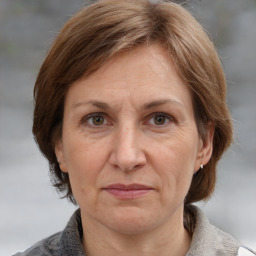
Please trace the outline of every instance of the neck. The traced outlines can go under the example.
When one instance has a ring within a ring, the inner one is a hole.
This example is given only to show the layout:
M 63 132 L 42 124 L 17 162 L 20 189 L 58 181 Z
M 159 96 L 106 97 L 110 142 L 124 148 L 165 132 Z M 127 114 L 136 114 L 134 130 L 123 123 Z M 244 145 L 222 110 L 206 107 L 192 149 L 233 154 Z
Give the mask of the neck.
M 126 256 L 130 255 L 139 256 L 153 256 L 157 255 L 162 256 L 172 255 L 179 256 L 184 256 L 189 249 L 191 241 L 191 236 L 183 226 L 183 217 L 174 220 L 176 221 L 169 220 L 162 225 L 162 226 L 150 231 L 144 233 L 129 235 L 120 233 L 107 228 L 98 223 L 95 223 L 82 215 L 83 230 L 84 230 L 83 244 L 87 256 L 98 256 L 103 255 L 108 256 L 119 255 Z

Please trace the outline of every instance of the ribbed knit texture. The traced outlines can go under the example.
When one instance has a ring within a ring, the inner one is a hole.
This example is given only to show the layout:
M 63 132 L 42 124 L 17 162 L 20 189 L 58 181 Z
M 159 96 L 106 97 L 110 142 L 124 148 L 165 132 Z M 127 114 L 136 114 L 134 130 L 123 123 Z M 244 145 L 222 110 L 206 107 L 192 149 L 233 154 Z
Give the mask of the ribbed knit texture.
M 238 254 L 239 243 L 231 236 L 220 230 L 214 226 L 210 224 L 205 214 L 196 206 L 191 207 L 196 220 L 195 227 L 190 248 L 186 256 L 237 256 Z

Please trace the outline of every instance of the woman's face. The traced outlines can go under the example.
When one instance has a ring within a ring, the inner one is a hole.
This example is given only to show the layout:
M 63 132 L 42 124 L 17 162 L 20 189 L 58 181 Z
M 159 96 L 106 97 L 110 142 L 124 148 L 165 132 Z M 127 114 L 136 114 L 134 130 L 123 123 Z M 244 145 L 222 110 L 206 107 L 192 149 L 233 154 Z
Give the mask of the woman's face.
M 88 77 L 84 77 L 73 83 L 66 96 L 65 103 L 62 138 L 56 146 L 55 150 L 63 172 L 68 172 L 74 197 L 81 209 L 82 217 L 85 221 L 99 225 L 109 229 L 128 234 L 139 233 L 151 230 L 172 221 L 176 224 L 178 219 L 182 221 L 184 199 L 188 191 L 194 172 L 200 168 L 200 164 L 205 164 L 211 156 L 211 141 L 203 143 L 198 134 L 194 117 L 191 94 L 189 90 L 176 73 L 174 65 L 163 49 L 157 45 L 143 46 L 118 54 L 97 71 Z

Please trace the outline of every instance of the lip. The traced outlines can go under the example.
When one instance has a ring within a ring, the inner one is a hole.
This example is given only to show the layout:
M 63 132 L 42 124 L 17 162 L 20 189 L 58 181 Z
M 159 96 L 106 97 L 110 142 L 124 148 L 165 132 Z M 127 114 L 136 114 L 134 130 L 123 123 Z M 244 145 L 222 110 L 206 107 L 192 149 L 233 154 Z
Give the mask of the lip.
M 113 196 L 119 199 L 125 199 L 127 200 L 139 198 L 147 194 L 153 190 L 153 188 L 146 185 L 133 183 L 134 184 L 112 184 L 103 188 L 103 190 L 107 192 Z

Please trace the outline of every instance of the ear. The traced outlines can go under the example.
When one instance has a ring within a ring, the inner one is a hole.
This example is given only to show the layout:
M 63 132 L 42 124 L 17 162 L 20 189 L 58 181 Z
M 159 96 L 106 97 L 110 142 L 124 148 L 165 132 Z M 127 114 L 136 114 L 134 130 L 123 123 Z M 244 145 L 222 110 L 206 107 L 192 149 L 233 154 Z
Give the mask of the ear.
M 212 155 L 213 147 L 213 140 L 215 128 L 213 124 L 210 121 L 206 126 L 206 133 L 204 141 L 200 136 L 199 140 L 199 144 L 196 161 L 195 163 L 194 170 L 196 172 L 200 169 L 201 165 L 206 165 L 209 161 Z
M 59 166 L 62 171 L 63 172 L 68 173 L 67 168 L 65 160 L 63 146 L 62 139 L 60 139 L 56 142 L 55 147 L 55 153 L 57 160 L 59 164 Z

